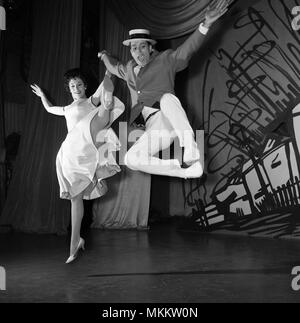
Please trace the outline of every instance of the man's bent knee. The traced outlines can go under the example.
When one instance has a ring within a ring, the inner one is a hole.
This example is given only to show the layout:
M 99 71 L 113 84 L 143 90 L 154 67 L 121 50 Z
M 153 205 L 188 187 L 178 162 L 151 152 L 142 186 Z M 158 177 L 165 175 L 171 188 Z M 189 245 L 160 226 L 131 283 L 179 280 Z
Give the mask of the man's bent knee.
M 160 100 L 160 107 L 163 112 L 165 108 L 166 109 L 170 108 L 175 105 L 174 104 L 182 106 L 181 105 L 180 101 L 174 94 L 170 93 L 164 93 Z
M 129 169 L 136 170 L 138 169 L 138 161 L 136 157 L 136 154 L 129 150 L 125 155 L 124 159 L 124 163 Z
M 163 103 L 163 105 L 171 100 L 174 96 L 172 93 L 167 93 L 163 94 L 160 100 L 160 104 L 162 105 Z
M 150 161 L 149 159 L 149 155 L 138 150 L 134 149 L 130 149 L 125 155 L 124 160 L 124 164 L 129 168 L 133 170 L 141 170 L 142 166 L 149 165 Z

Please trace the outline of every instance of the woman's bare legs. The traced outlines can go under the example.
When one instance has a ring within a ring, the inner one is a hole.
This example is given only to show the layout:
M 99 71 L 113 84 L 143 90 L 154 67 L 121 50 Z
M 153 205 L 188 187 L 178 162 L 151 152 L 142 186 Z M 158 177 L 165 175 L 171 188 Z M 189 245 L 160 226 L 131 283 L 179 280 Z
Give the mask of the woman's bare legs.
M 98 109 L 98 113 L 92 118 L 90 125 L 90 130 L 93 141 L 97 149 L 104 143 L 107 129 L 110 127 L 114 120 L 118 119 L 123 112 L 124 112 L 125 108 L 124 104 L 117 98 L 113 96 L 114 86 L 110 78 L 106 74 L 103 81 L 103 89 L 102 94 L 101 105 Z
M 100 135 L 100 141 L 97 137 L 100 132 L 108 127 L 111 123 L 112 111 L 114 103 L 113 93 L 114 87 L 112 81 L 106 74 L 102 83 L 103 84 L 101 96 L 101 106 L 97 109 L 99 109 L 98 113 L 92 118 L 90 125 L 90 130 L 92 138 L 94 143 L 97 148 L 102 144 L 103 136 L 105 134 Z
M 84 249 L 84 240 L 80 237 L 80 233 L 82 220 L 84 214 L 83 195 L 81 192 L 80 194 L 75 197 L 71 199 L 71 227 L 72 225 L 71 232 L 70 252 L 70 256 L 68 259 L 66 263 L 68 263 L 72 261 L 76 258 L 78 250 L 81 248 Z

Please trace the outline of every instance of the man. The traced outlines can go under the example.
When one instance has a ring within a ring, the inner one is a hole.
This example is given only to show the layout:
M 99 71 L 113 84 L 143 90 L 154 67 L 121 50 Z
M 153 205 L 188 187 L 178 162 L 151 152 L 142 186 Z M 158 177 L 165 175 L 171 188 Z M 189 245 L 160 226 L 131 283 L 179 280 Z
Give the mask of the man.
M 205 20 L 193 34 L 180 46 L 175 50 L 170 49 L 162 52 L 157 52 L 154 48 L 156 41 L 150 37 L 150 32 L 145 29 L 134 29 L 129 32 L 129 39 L 123 41 L 124 46 L 129 46 L 133 58 L 125 66 L 109 55 L 105 50 L 99 53 L 98 57 L 103 61 L 108 71 L 126 81 L 131 94 L 132 106 L 130 124 L 142 113 L 145 121 L 145 132 L 128 151 L 125 156 L 125 163 L 129 168 L 152 174 L 188 178 L 197 178 L 202 176 L 203 168 L 200 162 L 200 153 L 194 138 L 194 134 L 181 103 L 174 94 L 174 82 L 176 73 L 186 68 L 191 57 L 200 47 L 210 26 L 228 10 L 228 4 L 226 0 L 219 0 L 214 9 L 209 8 L 205 15 Z M 179 140 L 180 146 L 184 148 L 183 162 L 190 167 L 182 168 L 177 159 L 163 160 L 153 156 L 160 151 L 169 147 L 176 136 Z

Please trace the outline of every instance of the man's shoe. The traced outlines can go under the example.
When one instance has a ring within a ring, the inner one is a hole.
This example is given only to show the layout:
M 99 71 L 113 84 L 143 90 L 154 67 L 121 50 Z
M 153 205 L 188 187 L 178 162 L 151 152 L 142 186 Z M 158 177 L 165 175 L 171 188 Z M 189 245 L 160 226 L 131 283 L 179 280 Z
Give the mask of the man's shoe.
M 192 143 L 191 147 L 184 147 L 184 149 L 183 162 L 188 165 L 191 165 L 195 163 L 195 162 L 200 160 L 200 152 L 198 148 L 196 142 Z
M 184 177 L 185 179 L 192 178 L 200 178 L 203 174 L 203 169 L 201 163 L 198 161 L 189 167 L 184 170 Z

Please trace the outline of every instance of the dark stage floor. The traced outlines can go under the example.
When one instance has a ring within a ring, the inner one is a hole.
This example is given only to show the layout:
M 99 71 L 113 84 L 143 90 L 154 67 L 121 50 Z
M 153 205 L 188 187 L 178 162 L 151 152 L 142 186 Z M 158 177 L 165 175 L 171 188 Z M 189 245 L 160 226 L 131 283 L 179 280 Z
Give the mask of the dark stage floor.
M 291 284 L 293 277 L 291 273 L 293 266 L 300 266 L 300 242 L 296 240 L 277 240 L 181 231 L 173 224 L 154 224 L 149 231 L 113 231 L 91 230 L 86 233 L 86 250 L 74 263 L 67 265 L 63 262 L 67 259 L 69 237 L 63 236 L 26 234 L 18 233 L 0 234 L 0 265 L 5 267 L 7 275 L 7 291 L 0 291 L 0 302 L 58 302 L 123 303 L 132 302 L 158 303 L 162 302 L 171 303 L 238 302 L 300 302 L 300 291 L 293 291 Z

